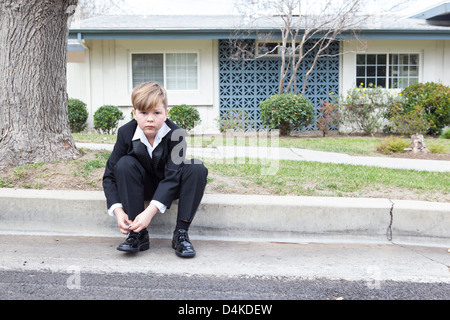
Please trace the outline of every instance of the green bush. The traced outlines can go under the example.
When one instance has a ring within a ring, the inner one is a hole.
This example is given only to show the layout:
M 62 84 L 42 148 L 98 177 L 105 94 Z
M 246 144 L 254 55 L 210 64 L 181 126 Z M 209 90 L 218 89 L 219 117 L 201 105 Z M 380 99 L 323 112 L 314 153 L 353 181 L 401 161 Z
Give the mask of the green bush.
M 450 128 L 446 129 L 448 130 L 443 131 L 440 137 L 440 138 L 445 139 L 450 139 Z
M 195 124 L 201 122 L 200 117 L 198 110 L 191 106 L 183 104 L 184 105 L 177 105 L 170 108 L 169 113 L 169 118 L 182 128 L 186 130 L 190 130 L 190 129 L 194 128 Z
M 406 106 L 404 112 L 407 113 L 415 107 L 418 106 L 422 107 L 425 112 L 427 119 L 433 124 L 426 133 L 438 135 L 444 127 L 450 124 L 450 87 L 444 85 L 439 83 L 428 82 L 426 83 L 419 83 L 411 85 L 403 90 L 402 94 L 405 99 Z
M 431 153 L 443 154 L 447 153 L 445 151 L 445 147 L 443 145 L 431 144 L 429 145 L 427 145 L 427 147 Z
M 378 151 L 384 154 L 397 153 L 402 153 L 406 151 L 403 149 L 410 147 L 410 143 L 406 141 L 396 137 L 390 137 L 387 138 L 377 146 L 377 151 Z
M 313 123 L 314 115 L 314 107 L 308 98 L 304 96 L 291 93 L 285 93 L 281 94 L 277 94 L 260 103 L 261 109 L 261 121 L 271 129 L 280 129 L 280 135 L 285 136 L 289 134 L 292 129 L 306 126 Z
M 391 121 L 391 130 L 396 133 L 406 136 L 410 136 L 416 134 L 425 134 L 430 128 L 434 126 L 432 122 L 427 118 L 425 113 L 422 107 L 417 105 L 413 108 L 407 112 L 403 112 L 403 107 L 398 106 L 392 109 L 391 112 L 390 123 Z
M 123 120 L 124 118 L 123 113 L 116 106 L 110 105 L 104 105 L 99 108 L 94 114 L 94 128 L 101 133 L 106 134 L 114 134 L 117 129 L 119 120 Z
M 346 124 L 356 126 L 356 130 L 371 135 L 381 130 L 382 124 L 380 121 L 385 115 L 387 111 L 397 106 L 402 104 L 402 97 L 379 87 L 375 87 L 371 86 L 365 90 L 362 86 L 348 90 L 346 97 L 340 97 L 339 103 L 341 108 L 341 120 Z
M 88 117 L 88 112 L 86 108 L 86 104 L 80 100 L 72 98 L 69 98 L 68 103 L 68 115 L 71 132 L 76 133 L 83 131 L 86 128 L 87 124 L 86 122 Z

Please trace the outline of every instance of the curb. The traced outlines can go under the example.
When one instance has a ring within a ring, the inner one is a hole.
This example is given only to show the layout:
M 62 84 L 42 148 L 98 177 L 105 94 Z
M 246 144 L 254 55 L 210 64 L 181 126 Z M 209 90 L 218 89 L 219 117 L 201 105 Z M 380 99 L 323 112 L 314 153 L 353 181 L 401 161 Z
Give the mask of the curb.
M 344 198 L 280 196 L 205 194 L 190 231 L 191 238 L 199 238 L 231 240 L 288 242 L 388 242 L 438 246 L 448 246 L 450 242 L 450 203 L 442 203 L 374 198 Z M 123 236 L 118 230 L 115 219 L 107 214 L 104 194 L 100 191 L 67 191 L 12 189 L 2 188 L 0 192 L 0 233 L 24 233 L 93 236 Z M 176 219 L 177 201 L 163 214 L 157 214 L 153 219 L 149 229 L 153 237 L 171 238 Z

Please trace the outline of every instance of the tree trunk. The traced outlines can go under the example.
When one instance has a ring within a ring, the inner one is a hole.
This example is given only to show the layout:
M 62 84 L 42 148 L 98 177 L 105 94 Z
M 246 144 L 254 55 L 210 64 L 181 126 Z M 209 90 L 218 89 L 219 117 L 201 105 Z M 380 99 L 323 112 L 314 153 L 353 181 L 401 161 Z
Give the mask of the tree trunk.
M 290 124 L 288 122 L 282 121 L 279 126 L 279 135 L 282 136 L 286 136 L 288 135 L 288 131 L 290 128 Z
M 13 166 L 39 162 L 50 162 L 77 158 L 80 154 L 71 135 L 68 120 L 66 78 L 68 19 L 73 12 L 78 0 L 0 0 L 0 167 Z

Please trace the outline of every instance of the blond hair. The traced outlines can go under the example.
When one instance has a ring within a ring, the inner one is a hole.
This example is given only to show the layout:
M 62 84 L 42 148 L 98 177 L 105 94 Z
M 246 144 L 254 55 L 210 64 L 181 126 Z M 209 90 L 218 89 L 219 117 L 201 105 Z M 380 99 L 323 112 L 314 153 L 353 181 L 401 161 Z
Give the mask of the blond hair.
M 163 86 L 156 82 L 149 81 L 136 86 L 133 90 L 131 97 L 132 103 L 134 108 L 140 111 L 149 111 L 161 102 L 164 104 L 164 108 L 167 109 L 168 106 L 167 95 L 166 91 Z

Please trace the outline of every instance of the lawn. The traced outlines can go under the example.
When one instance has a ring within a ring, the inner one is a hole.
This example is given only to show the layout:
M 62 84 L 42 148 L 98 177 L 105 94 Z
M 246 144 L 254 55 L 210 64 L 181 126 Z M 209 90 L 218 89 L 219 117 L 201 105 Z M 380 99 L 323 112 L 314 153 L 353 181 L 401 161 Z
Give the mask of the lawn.
M 287 161 L 283 160 L 274 162 L 252 159 L 229 159 L 225 160 L 203 159 L 209 170 L 207 193 L 283 195 L 308 196 L 359 197 L 402 199 L 450 202 L 450 172 L 442 173 L 339 164 L 332 164 L 302 161 Z M 80 159 L 49 164 L 41 163 L 13 168 L 0 172 L 0 187 L 51 189 L 102 190 L 101 182 L 105 163 L 111 153 L 103 151 L 83 150 L 84 154 Z M 188 137 L 190 147 L 224 145 L 254 145 L 288 147 L 340 152 L 356 155 L 375 155 L 377 146 L 384 138 L 354 137 L 306 138 L 290 138 L 270 139 L 259 137 L 231 137 L 223 140 L 221 136 Z M 73 134 L 77 142 L 114 143 L 117 136 L 90 134 Z M 443 149 L 450 153 L 450 140 L 438 139 L 425 139 L 428 144 L 440 144 Z M 270 174 L 264 171 L 274 165 L 276 166 Z
M 277 167 L 273 174 L 268 175 L 262 174 L 262 170 L 268 167 L 271 163 L 257 163 L 253 160 L 245 162 L 245 159 L 237 159 L 235 164 L 229 162 L 225 163 L 204 159 L 205 164 L 212 173 L 212 180 L 215 175 L 239 178 L 236 183 L 244 183 L 244 193 L 246 186 L 251 194 L 252 186 L 265 190 L 266 194 L 283 195 L 308 196 L 366 197 L 378 197 L 398 199 L 410 199 L 446 202 L 450 202 L 450 173 L 443 173 L 409 170 L 401 170 L 355 165 L 335 164 L 301 161 L 288 161 L 282 160 L 276 163 Z M 237 188 L 235 185 L 228 188 Z

